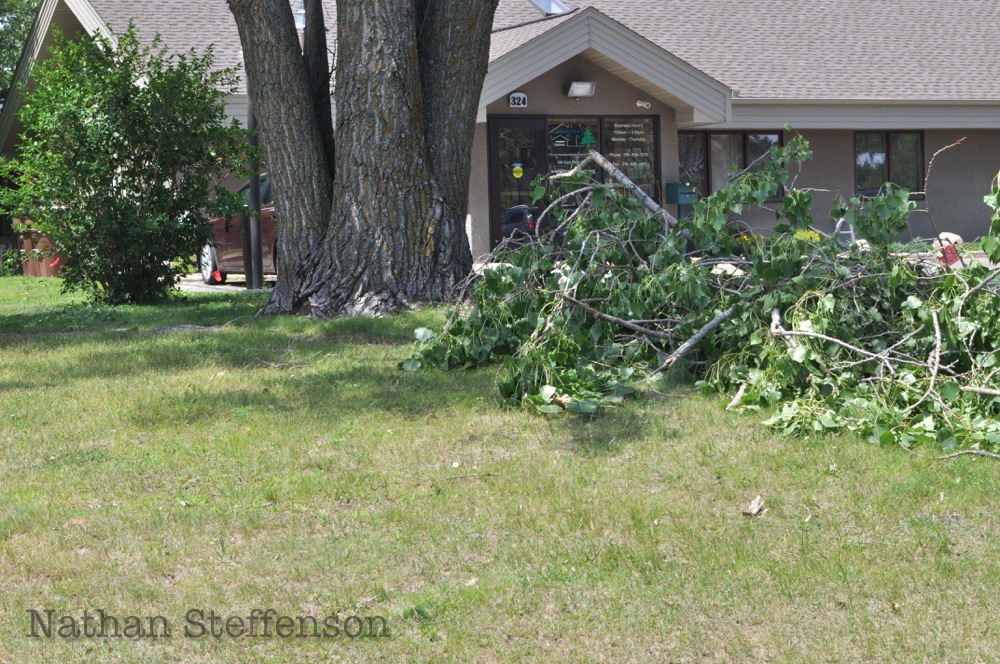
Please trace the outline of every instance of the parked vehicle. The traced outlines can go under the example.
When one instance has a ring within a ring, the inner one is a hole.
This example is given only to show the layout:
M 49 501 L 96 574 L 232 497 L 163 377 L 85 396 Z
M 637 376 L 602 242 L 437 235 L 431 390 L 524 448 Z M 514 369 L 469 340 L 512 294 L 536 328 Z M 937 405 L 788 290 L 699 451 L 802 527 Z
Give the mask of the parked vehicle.
M 229 218 L 214 217 L 210 220 L 213 229 L 214 239 L 213 243 L 203 247 L 199 256 L 199 269 L 204 283 L 212 285 L 225 283 L 228 273 L 244 273 L 242 221 L 242 215 L 235 215 Z M 267 175 L 261 175 L 261 223 L 263 274 L 276 274 L 276 243 L 277 229 L 274 220 L 275 211 L 273 194 Z M 249 183 L 240 190 L 244 206 L 249 210 L 250 204 Z
M 501 218 L 501 238 L 508 247 L 515 248 L 538 240 L 539 236 L 553 231 L 556 224 L 552 216 L 548 215 L 539 228 L 537 219 L 542 209 L 530 207 L 526 205 L 516 205 L 503 211 Z M 558 237 L 549 239 L 557 244 L 561 244 L 564 238 L 564 233 L 560 233 Z

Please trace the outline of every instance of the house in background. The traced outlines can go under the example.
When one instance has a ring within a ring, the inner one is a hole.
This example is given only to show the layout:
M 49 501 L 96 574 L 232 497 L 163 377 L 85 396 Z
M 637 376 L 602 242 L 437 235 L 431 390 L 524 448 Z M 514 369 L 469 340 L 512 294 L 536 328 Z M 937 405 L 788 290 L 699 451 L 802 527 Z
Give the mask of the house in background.
M 831 230 L 834 223 L 827 213 L 834 197 L 874 192 L 890 181 L 915 192 L 919 210 L 913 217 L 910 236 L 930 237 L 949 230 L 971 240 L 988 232 L 991 211 L 982 202 L 1000 168 L 1000 55 L 994 38 L 995 7 L 980 0 L 734 0 L 590 0 L 501 0 L 494 26 L 490 66 L 482 94 L 473 161 L 470 234 L 475 255 L 484 252 L 498 239 L 500 213 L 512 204 L 527 202 L 525 182 L 535 173 L 559 168 L 577 158 L 581 148 L 567 148 L 562 136 L 573 127 L 589 130 L 604 153 L 663 203 L 671 182 L 694 182 L 700 195 L 715 189 L 774 144 L 789 140 L 788 123 L 809 141 L 815 157 L 801 167 L 795 185 L 815 190 L 817 226 Z M 749 211 L 744 220 L 754 228 L 774 225 L 771 212 Z M 569 87 L 572 82 L 593 84 L 591 96 L 577 95 Z
M 929 237 L 948 230 L 973 239 L 988 232 L 990 210 L 981 202 L 1000 168 L 1000 58 L 994 42 L 995 9 L 983 0 L 705 0 L 693 3 L 677 0 L 501 0 L 494 24 L 489 68 L 483 88 L 473 150 L 468 229 L 474 255 L 486 253 L 499 239 L 502 210 L 529 201 L 532 176 L 572 164 L 592 144 L 656 198 L 666 204 L 671 183 L 692 182 L 701 196 L 723 184 L 732 171 L 743 168 L 771 146 L 788 140 L 787 124 L 808 139 L 816 156 L 797 173 L 796 185 L 814 190 L 818 227 L 833 228 L 826 212 L 835 196 L 872 192 L 890 181 L 910 189 L 920 204 L 909 235 Z M 31 61 L 46 54 L 55 27 L 70 35 L 123 28 L 131 17 L 144 36 L 160 33 L 171 51 L 214 45 L 219 66 L 240 64 L 238 33 L 225 0 L 132 3 L 128 0 L 44 0 L 16 76 L 27 81 Z M 0 152 L 12 154 L 20 130 L 13 113 L 21 100 L 14 92 L 0 115 Z M 751 227 L 766 228 L 775 221 L 767 210 L 755 210 L 743 218 Z M 229 100 L 231 115 L 244 119 L 247 99 L 242 89 Z M 334 2 L 326 1 L 328 26 L 334 26 Z

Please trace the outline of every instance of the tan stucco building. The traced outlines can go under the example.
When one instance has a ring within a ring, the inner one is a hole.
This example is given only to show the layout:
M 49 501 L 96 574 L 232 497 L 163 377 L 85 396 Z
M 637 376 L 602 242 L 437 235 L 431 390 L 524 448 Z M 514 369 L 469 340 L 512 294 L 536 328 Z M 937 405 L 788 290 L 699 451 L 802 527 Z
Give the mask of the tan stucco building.
M 495 19 L 489 67 L 478 112 L 471 174 L 468 229 L 474 256 L 485 254 L 499 239 L 501 213 L 512 204 L 527 203 L 531 176 L 570 164 L 586 146 L 594 145 L 669 209 L 671 183 L 692 183 L 702 196 L 775 143 L 789 139 L 788 125 L 808 139 L 815 155 L 797 174 L 795 186 L 814 190 L 818 227 L 833 227 L 826 213 L 834 196 L 871 192 L 890 181 L 912 190 L 921 210 L 913 217 L 910 235 L 927 237 L 951 230 L 971 239 L 987 233 L 990 211 L 982 201 L 1000 167 L 1000 56 L 995 46 L 995 8 L 981 0 L 822 0 L 701 0 L 697 3 L 675 0 L 501 0 Z M 55 27 L 68 34 L 106 30 L 107 22 L 121 30 L 131 17 L 144 35 L 161 34 L 172 51 L 215 45 L 217 65 L 230 66 L 240 63 L 239 37 L 225 1 L 135 3 L 128 0 L 44 0 L 15 80 L 27 81 L 31 61 L 45 54 Z M 14 90 L 0 115 L 0 152 L 12 153 L 19 130 L 14 114 L 21 98 Z M 775 218 L 768 209 L 748 210 L 743 220 L 753 228 L 766 229 Z M 230 113 L 244 118 L 247 99 L 242 91 L 230 99 Z M 334 25 L 334 2 L 327 3 L 328 25 Z M 568 90 L 572 82 L 591 84 L 588 90 Z

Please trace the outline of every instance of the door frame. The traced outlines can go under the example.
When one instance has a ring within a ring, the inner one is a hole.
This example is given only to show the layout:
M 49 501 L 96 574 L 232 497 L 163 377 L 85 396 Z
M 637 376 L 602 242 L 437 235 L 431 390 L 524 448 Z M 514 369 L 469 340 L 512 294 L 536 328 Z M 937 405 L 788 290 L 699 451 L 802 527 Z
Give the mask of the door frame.
M 492 115 L 487 117 L 488 141 L 488 156 L 489 202 L 490 246 L 491 250 L 497 246 L 501 239 L 500 223 L 502 211 L 500 207 L 501 188 L 500 183 L 499 144 L 498 131 L 503 128 L 535 130 L 535 146 L 539 166 L 545 166 L 548 161 L 546 136 L 547 116 L 514 116 Z
M 499 154 L 498 130 L 502 128 L 536 129 L 535 145 L 540 167 L 548 167 L 548 125 L 550 120 L 564 118 L 572 119 L 585 118 L 598 120 L 602 137 L 606 120 L 627 120 L 633 117 L 652 120 L 653 142 L 651 147 L 655 188 L 652 198 L 658 202 L 663 201 L 662 154 L 660 117 L 655 114 L 578 114 L 561 113 L 528 116 L 522 115 L 491 115 L 487 116 L 489 201 L 490 247 L 492 251 L 501 241 L 500 222 L 502 211 L 500 207 L 500 165 L 497 161 Z

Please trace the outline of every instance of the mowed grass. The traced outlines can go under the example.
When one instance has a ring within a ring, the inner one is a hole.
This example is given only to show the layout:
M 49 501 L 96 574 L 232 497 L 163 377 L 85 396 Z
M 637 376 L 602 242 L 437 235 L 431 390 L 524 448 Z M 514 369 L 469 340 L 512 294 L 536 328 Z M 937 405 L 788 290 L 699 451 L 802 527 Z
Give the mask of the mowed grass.
M 410 353 L 413 327 L 441 325 L 443 310 L 428 310 L 384 320 L 253 319 L 260 295 L 187 295 L 158 308 L 93 308 L 60 294 L 55 280 L 4 278 L 0 288 L 0 662 L 408 662 L 995 661 L 1000 641 L 1000 536 L 996 461 L 971 456 L 943 462 L 850 438 L 780 440 L 760 426 L 761 416 L 733 414 L 681 384 L 670 398 L 643 398 L 594 417 L 544 417 L 499 405 L 492 370 L 403 373 L 395 366 Z M 284 616 L 373 620 L 385 617 L 389 636 L 357 638 L 294 637 L 204 636 L 187 618 L 192 610 L 247 618 L 253 609 L 271 609 Z M 31 638 L 30 610 L 77 617 L 100 610 L 116 616 L 163 616 L 172 634 L 155 638 Z M 740 513 L 759 494 L 768 511 L 754 520 Z M 223 327 L 217 331 L 155 331 L 181 324 Z

